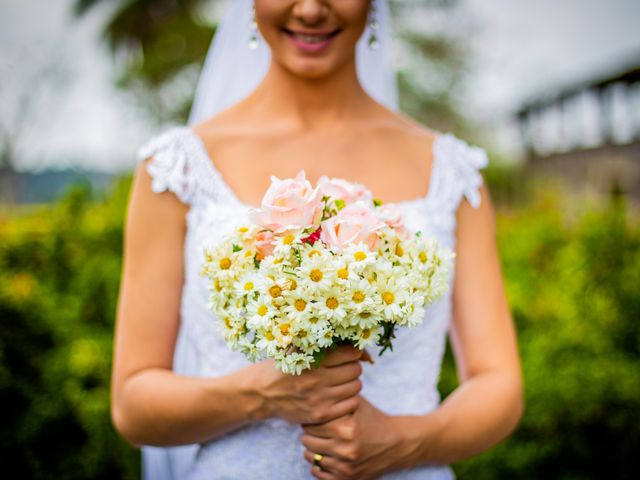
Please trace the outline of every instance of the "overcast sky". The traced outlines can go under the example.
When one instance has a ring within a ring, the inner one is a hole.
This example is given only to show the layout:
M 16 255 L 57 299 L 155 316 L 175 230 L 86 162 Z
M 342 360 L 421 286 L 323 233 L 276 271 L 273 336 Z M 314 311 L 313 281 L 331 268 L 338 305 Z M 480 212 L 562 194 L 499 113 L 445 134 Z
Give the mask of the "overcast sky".
M 54 94 L 44 92 L 38 119 L 33 121 L 28 142 L 20 151 L 22 169 L 60 164 L 60 158 L 69 158 L 75 164 L 102 170 L 121 170 L 133 166 L 135 148 L 152 133 L 148 124 L 130 106 L 126 97 L 116 91 L 112 85 L 113 71 L 108 53 L 99 36 L 108 7 L 97 10 L 78 21 L 69 14 L 72 0 L 1 0 L 0 5 L 0 69 L 11 72 L 0 80 L 0 109 L 5 110 L 10 103 L 6 99 L 25 85 L 23 79 L 42 65 L 62 57 L 66 73 L 64 87 Z M 525 99 L 553 88 L 614 71 L 625 61 L 640 63 L 640 0 L 461 0 L 463 12 L 475 27 L 472 31 L 473 68 L 466 84 L 466 101 L 474 118 L 496 121 Z

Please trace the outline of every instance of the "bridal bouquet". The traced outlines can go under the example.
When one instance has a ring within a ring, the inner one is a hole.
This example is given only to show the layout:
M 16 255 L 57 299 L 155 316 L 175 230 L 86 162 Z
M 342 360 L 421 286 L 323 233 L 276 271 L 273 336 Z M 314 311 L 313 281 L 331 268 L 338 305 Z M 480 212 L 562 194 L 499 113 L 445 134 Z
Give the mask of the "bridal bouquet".
M 313 189 L 302 170 L 294 179 L 271 178 L 271 185 L 263 198 L 261 208 L 249 210 L 249 223 L 240 225 L 217 245 L 206 247 L 202 274 L 208 277 L 211 292 L 209 308 L 219 319 L 223 335 L 230 347 L 243 353 L 251 362 L 273 357 L 276 366 L 286 373 L 295 374 L 320 363 L 329 348 L 347 342 L 361 349 L 374 344 L 382 347 L 380 354 L 392 346 L 395 326 L 412 327 L 422 322 L 425 308 L 445 294 L 453 251 L 439 248 L 436 240 L 406 230 L 401 215 L 392 205 L 383 205 L 362 185 L 324 176 Z

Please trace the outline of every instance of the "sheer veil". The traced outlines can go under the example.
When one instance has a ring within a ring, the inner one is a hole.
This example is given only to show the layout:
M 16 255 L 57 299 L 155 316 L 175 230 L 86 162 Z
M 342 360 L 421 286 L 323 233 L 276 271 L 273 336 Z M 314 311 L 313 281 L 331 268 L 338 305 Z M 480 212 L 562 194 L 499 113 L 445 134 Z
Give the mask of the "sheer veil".
M 253 0 L 229 0 L 227 10 L 214 36 L 201 72 L 188 122 L 191 125 L 212 116 L 244 98 L 255 89 L 266 73 L 271 59 L 271 51 L 258 31 L 258 47 L 252 50 L 248 48 L 250 34 L 251 12 Z M 367 43 L 371 30 L 369 22 L 356 46 L 356 61 L 358 76 L 363 87 L 371 97 L 393 110 L 398 110 L 398 97 L 397 84 L 393 59 L 393 38 L 389 8 L 386 0 L 372 0 L 375 4 L 375 16 L 377 23 L 376 35 L 379 42 L 378 49 L 372 50 Z

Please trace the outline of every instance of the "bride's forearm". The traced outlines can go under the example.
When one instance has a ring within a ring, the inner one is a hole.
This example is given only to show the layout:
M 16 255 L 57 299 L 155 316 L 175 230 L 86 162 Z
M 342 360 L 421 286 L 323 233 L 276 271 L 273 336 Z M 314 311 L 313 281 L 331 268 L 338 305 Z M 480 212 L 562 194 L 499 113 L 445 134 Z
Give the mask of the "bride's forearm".
M 203 378 L 182 376 L 165 369 L 147 369 L 132 376 L 124 383 L 117 397 L 112 400 L 112 418 L 115 427 L 124 438 L 135 445 L 171 446 L 209 441 L 250 422 L 264 417 L 263 402 L 252 386 L 250 366 L 226 376 L 214 378 Z
M 488 449 L 511 433 L 521 418 L 523 408 L 521 380 L 518 374 L 511 374 L 504 372 L 493 372 L 479 375 L 466 381 L 459 387 L 434 411 L 422 416 L 395 416 L 395 422 L 402 434 L 404 445 L 403 466 L 407 467 L 430 463 L 443 464 L 459 461 Z

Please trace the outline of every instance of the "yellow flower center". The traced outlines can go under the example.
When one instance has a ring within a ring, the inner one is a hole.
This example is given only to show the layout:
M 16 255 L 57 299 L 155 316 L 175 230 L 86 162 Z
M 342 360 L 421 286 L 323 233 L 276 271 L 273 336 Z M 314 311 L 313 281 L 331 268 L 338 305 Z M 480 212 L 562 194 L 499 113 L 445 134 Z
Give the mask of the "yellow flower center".
M 260 305 L 257 310 L 257 313 L 261 316 L 265 316 L 268 312 L 268 307 L 265 305 Z
M 270 331 L 267 331 L 265 335 L 266 339 L 270 341 L 274 340 L 275 337 L 274 336 Z
M 309 320 L 311 323 L 316 324 L 318 321 L 318 317 L 311 317 Z
M 337 308 L 339 304 L 337 300 L 333 297 L 331 297 L 326 300 L 326 306 L 331 309 L 335 309 Z
M 394 303 L 395 299 L 395 297 L 393 293 L 387 291 L 382 294 L 382 298 L 384 302 L 388 305 Z
M 289 331 L 290 326 L 288 323 L 284 323 L 279 326 L 280 332 L 284 335 L 286 335 Z
M 315 255 L 319 255 L 321 254 L 319 250 L 313 249 L 308 254 L 309 259 Z
M 251 281 L 245 283 L 244 288 L 245 291 L 249 291 L 253 290 L 254 286 L 253 282 L 249 282 Z
M 274 264 L 278 264 L 282 263 L 283 259 L 282 257 L 279 257 L 275 258 L 273 262 Z
M 362 312 L 359 314 L 361 318 L 365 318 L 365 319 L 370 317 L 371 315 L 371 313 L 369 312 Z
M 353 294 L 353 296 L 352 298 L 354 302 L 359 303 L 363 302 L 365 300 L 365 296 L 361 291 L 357 291 Z
M 366 339 L 370 337 L 371 331 L 368 329 L 364 329 L 361 334 L 361 337 L 364 339 Z
M 345 268 L 340 268 L 337 272 L 338 277 L 344 280 L 348 278 L 349 273 L 347 269 Z
M 321 281 L 323 277 L 323 273 L 318 269 L 313 269 L 310 273 L 310 277 L 312 281 L 317 282 Z
M 229 317 L 225 317 L 224 322 L 226 328 L 231 329 L 232 327 L 232 325 Z
M 288 245 L 290 245 L 293 241 L 295 238 L 293 235 L 289 234 L 290 235 L 286 235 L 283 239 L 283 244 Z
M 274 285 L 269 288 L 269 292 L 272 297 L 277 297 L 281 295 L 282 291 L 281 287 L 277 285 Z
M 404 255 L 404 251 L 401 245 L 399 244 L 397 244 L 395 250 L 395 254 L 398 256 L 402 256 Z
M 245 253 L 245 258 L 247 258 L 253 255 L 253 252 L 250 250 L 246 250 Z
M 359 251 L 354 253 L 354 257 L 356 261 L 361 261 L 366 259 L 366 253 L 362 252 L 363 251 Z
M 297 283 L 295 279 L 289 279 L 286 283 L 286 288 L 289 290 L 295 290 L 297 287 Z
M 305 338 L 307 335 L 307 331 L 303 329 L 301 329 L 300 331 L 299 329 L 297 336 L 300 338 Z
M 420 251 L 418 256 L 420 260 L 422 263 L 426 263 L 428 258 L 426 253 L 422 251 Z
M 307 305 L 307 303 L 305 300 L 301 299 L 297 299 L 294 303 L 294 305 L 297 311 L 304 311 Z
M 231 264 L 231 260 L 227 257 L 223 258 L 222 258 L 219 263 L 220 268 L 225 270 L 230 268 Z
M 222 289 L 222 285 L 220 283 L 219 279 L 215 279 L 214 286 L 214 287 L 217 292 L 220 292 Z

